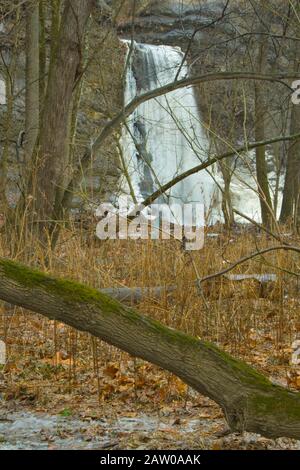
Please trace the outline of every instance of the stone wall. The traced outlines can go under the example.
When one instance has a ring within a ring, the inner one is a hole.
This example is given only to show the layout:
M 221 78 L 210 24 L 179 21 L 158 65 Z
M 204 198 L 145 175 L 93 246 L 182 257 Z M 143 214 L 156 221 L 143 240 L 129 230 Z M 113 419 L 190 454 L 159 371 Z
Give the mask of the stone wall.
M 248 0 L 235 0 L 229 3 L 226 15 L 222 20 L 222 13 L 226 2 L 222 0 L 153 0 L 136 14 L 134 30 L 134 37 L 137 42 L 178 46 L 184 51 L 188 48 L 187 60 L 190 65 L 190 73 L 196 76 L 206 73 L 223 71 L 252 71 L 257 69 L 256 59 L 257 41 L 258 37 L 246 34 L 259 30 L 259 19 L 249 6 Z M 245 109 L 247 113 L 246 123 L 248 138 L 253 139 L 254 106 L 253 81 L 220 81 L 195 87 L 198 99 L 198 104 L 205 124 L 208 128 L 213 127 L 215 132 L 234 145 L 245 139 Z M 265 72 L 287 71 L 288 42 L 275 48 L 269 39 Z M 266 5 L 265 13 L 271 32 L 281 34 L 282 28 L 281 20 L 284 16 L 285 3 L 278 0 L 274 11 Z M 270 112 L 279 108 L 284 88 L 272 84 L 272 96 L 268 84 L 260 84 L 264 89 Z M 131 19 L 121 17 L 117 23 L 119 37 L 129 37 L 132 29 Z M 274 127 L 271 121 L 266 124 L 267 129 L 274 134 Z M 277 128 L 284 127 L 279 122 Z

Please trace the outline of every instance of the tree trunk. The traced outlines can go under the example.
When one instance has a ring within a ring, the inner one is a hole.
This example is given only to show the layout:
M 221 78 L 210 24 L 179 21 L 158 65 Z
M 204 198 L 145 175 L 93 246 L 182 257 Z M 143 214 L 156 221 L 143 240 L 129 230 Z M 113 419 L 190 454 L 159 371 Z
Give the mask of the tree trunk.
M 6 108 L 6 112 L 4 116 L 3 128 L 4 140 L 4 144 L 0 161 L 0 213 L 2 214 L 7 211 L 7 206 L 6 191 L 8 171 L 8 161 L 10 149 L 10 145 L 11 137 L 13 126 L 13 95 L 12 84 L 11 80 L 14 79 L 15 68 L 12 66 L 5 75 Z
M 46 0 L 39 0 L 39 60 L 39 87 L 40 109 L 40 115 L 43 104 L 45 95 L 46 85 L 46 25 Z
M 67 155 L 69 120 L 72 107 L 72 100 L 74 87 L 81 75 L 81 69 L 84 34 L 87 22 L 95 0 L 66 0 L 53 61 L 50 66 L 48 83 L 39 137 L 39 149 L 36 164 L 36 175 L 32 178 L 31 189 L 35 197 L 35 211 L 40 230 L 51 226 L 51 221 L 55 219 L 54 208 L 58 205 L 57 194 L 61 194 L 67 163 Z
M 133 355 L 153 363 L 175 374 L 196 390 L 217 402 L 222 408 L 230 428 L 234 431 L 250 431 L 274 438 L 282 436 L 300 438 L 300 398 L 299 394 L 273 384 L 262 375 L 240 360 L 235 359 L 212 344 L 198 339 L 168 327 L 127 307 L 96 290 L 68 280 L 53 278 L 47 275 L 20 265 L 12 261 L 0 259 L 0 299 L 18 305 L 67 324 L 79 330 L 85 331 Z
M 228 230 L 233 226 L 234 222 L 234 215 L 232 202 L 231 191 L 230 189 L 232 176 L 233 175 L 232 168 L 232 157 L 226 162 L 220 162 L 220 167 L 222 174 L 224 185 L 222 193 L 222 210 L 224 218 L 225 225 Z
M 31 160 L 35 144 L 37 139 L 39 127 L 39 2 L 29 2 L 27 6 L 26 15 L 26 84 L 25 107 L 25 157 L 27 162 Z
M 269 186 L 265 151 L 265 147 L 260 147 L 256 149 L 256 172 L 261 211 L 262 224 L 267 227 L 271 226 L 272 204 Z M 261 83 L 255 81 L 254 93 L 255 91 L 255 140 L 265 140 L 265 115 L 266 111 L 265 100 L 265 91 Z M 258 68 L 261 72 L 265 69 L 266 53 L 266 46 L 265 42 L 261 42 L 259 46 L 258 59 Z
M 286 171 L 281 212 L 280 217 L 280 221 L 283 223 L 294 220 L 297 226 L 297 212 L 299 207 L 300 179 L 300 138 L 290 144 L 288 151 Z M 295 131 L 299 130 L 300 124 L 300 105 L 293 105 L 291 116 L 290 130 Z

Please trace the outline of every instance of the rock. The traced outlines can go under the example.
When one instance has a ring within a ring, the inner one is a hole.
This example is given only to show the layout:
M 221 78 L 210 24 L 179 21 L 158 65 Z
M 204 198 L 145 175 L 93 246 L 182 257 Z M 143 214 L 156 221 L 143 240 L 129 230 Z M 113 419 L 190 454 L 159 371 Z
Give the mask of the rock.
M 215 0 L 208 0 L 200 3 L 200 2 L 185 0 L 164 0 L 159 2 L 153 0 L 148 7 L 140 13 L 135 20 L 135 38 L 138 42 L 155 43 L 170 45 L 178 45 L 182 46 L 188 42 L 193 33 L 195 28 L 200 28 L 207 25 L 216 17 L 221 14 L 224 6 L 223 2 Z M 126 21 L 122 20 L 119 24 L 119 35 L 127 37 L 131 29 L 131 20 Z

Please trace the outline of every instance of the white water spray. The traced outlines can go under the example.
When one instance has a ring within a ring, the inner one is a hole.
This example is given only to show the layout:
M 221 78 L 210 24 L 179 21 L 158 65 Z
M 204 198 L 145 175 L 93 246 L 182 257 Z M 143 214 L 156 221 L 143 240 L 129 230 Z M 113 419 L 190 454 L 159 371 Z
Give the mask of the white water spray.
M 193 87 L 186 87 L 148 101 L 140 105 L 129 118 L 123 131 L 122 142 L 123 155 L 132 188 L 138 201 L 142 201 L 162 185 L 171 180 L 177 175 L 197 165 L 207 159 L 208 141 L 202 126 Z M 141 44 L 134 44 L 126 77 L 125 104 L 129 103 L 133 98 L 146 92 L 160 87 L 173 81 L 179 69 L 178 80 L 188 76 L 188 66 L 183 60 L 183 53 L 179 48 Z M 199 202 L 204 204 L 206 213 L 210 211 L 214 200 L 216 189 L 215 181 L 208 172 L 202 171 L 188 177 L 171 188 L 166 195 L 160 198 L 160 202 L 177 203 Z M 122 185 L 126 193 L 129 193 L 129 185 L 124 175 Z

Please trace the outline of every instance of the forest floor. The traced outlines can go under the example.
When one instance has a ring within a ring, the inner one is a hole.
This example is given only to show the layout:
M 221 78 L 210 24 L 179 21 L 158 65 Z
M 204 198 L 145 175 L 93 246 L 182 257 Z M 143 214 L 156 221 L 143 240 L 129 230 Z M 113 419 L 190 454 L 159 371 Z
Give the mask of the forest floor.
M 226 434 L 226 425 L 221 409 L 213 402 L 195 392 L 174 376 L 153 365 L 132 357 L 84 333 L 78 332 L 62 324 L 5 304 L 0 309 L 0 338 L 7 344 L 7 360 L 0 370 L 0 449 L 78 449 L 300 449 L 300 441 L 283 438 L 273 441 L 252 433 Z M 235 268 L 234 273 L 275 273 L 277 278 L 263 289 L 257 280 L 235 281 L 218 278 L 203 284 L 203 292 L 199 293 L 195 287 L 195 278 L 216 272 L 249 253 L 278 243 L 258 232 L 239 228 L 229 234 L 216 227 L 206 237 L 205 247 L 198 252 L 185 252 L 174 242 L 106 242 L 92 241 L 83 231 L 80 239 L 65 232 L 50 262 L 48 272 L 77 279 L 95 287 L 175 285 L 179 288 L 170 295 L 165 294 L 159 299 L 153 299 L 146 295 L 141 304 L 135 306 L 138 310 L 174 327 L 215 343 L 235 356 L 247 361 L 275 382 L 296 389 L 300 389 L 300 368 L 290 360 L 295 352 L 294 341 L 300 337 L 300 301 L 298 281 L 299 256 L 291 252 L 275 252 L 249 261 Z M 37 252 L 34 259 L 22 259 L 21 255 L 16 258 L 44 269 L 43 259 Z M 286 235 L 286 241 L 299 246 L 299 239 Z M 2 249 L 2 254 L 8 256 L 7 250 Z

